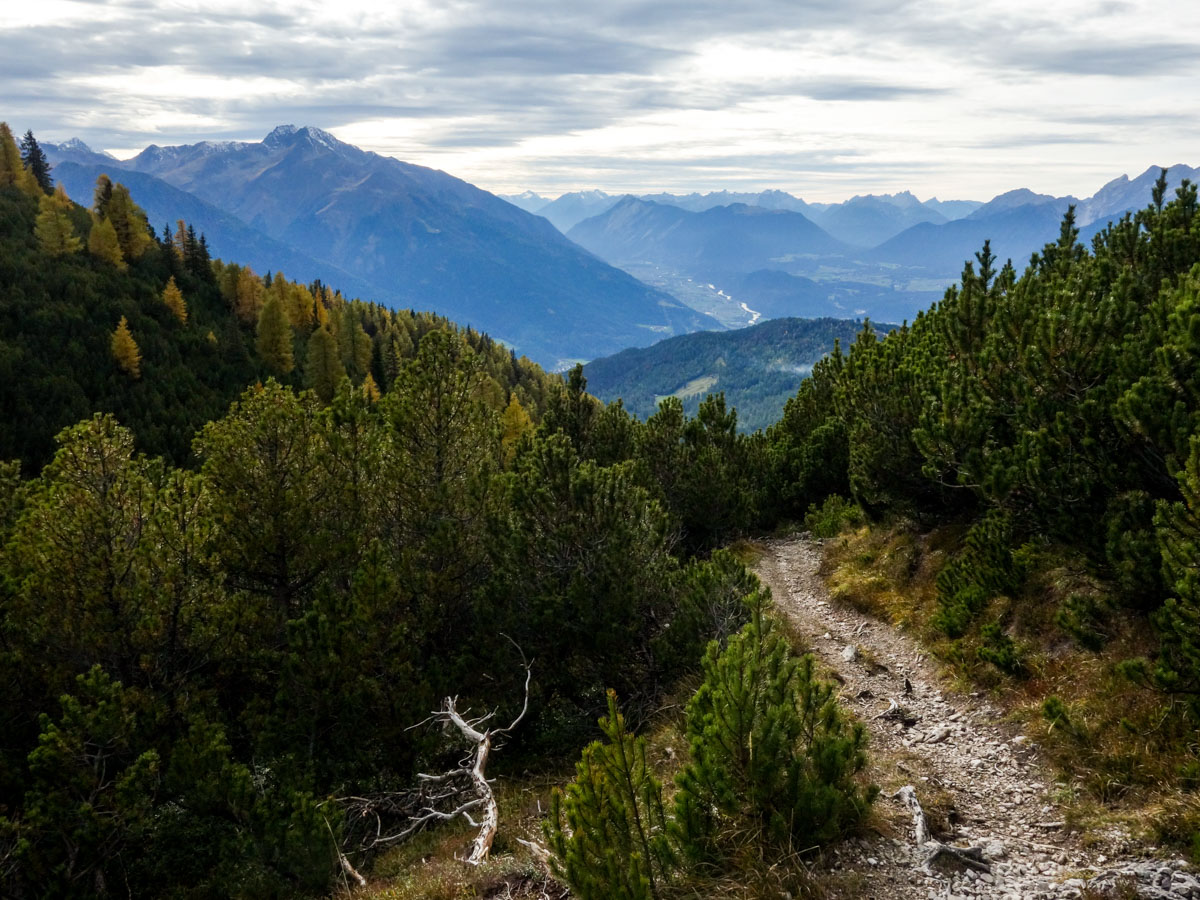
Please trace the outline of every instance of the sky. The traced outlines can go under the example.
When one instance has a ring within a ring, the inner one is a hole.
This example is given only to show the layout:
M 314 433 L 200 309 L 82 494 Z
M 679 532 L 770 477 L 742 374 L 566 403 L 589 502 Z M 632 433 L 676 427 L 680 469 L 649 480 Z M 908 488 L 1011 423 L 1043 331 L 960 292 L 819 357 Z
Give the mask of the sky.
M 75 137 L 124 157 L 146 146 L 213 140 L 260 140 L 278 124 L 315 125 L 366 149 L 448 172 L 497 193 L 537 192 L 546 195 L 596 187 L 612 192 L 785 190 L 811 201 L 838 201 L 856 194 L 911 190 L 922 199 L 985 199 L 1015 187 L 1086 197 L 1120 173 L 1135 176 L 1151 165 L 1200 164 L 1200 3 L 1195 0 L 891 0 L 335 0 L 205 0 L 40 0 L 36 4 L 0 0 L 0 119 L 49 143 Z

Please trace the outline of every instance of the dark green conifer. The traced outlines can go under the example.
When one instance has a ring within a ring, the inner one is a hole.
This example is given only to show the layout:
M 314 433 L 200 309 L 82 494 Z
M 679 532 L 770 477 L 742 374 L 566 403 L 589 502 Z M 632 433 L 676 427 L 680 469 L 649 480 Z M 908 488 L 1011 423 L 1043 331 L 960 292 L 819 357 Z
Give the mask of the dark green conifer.
M 714 641 L 704 658 L 704 681 L 688 705 L 687 730 L 692 760 L 677 779 L 676 820 L 684 850 L 695 860 L 712 860 L 740 848 L 720 845 L 727 838 L 779 852 L 826 843 L 856 825 L 865 814 L 875 792 L 860 785 L 855 777 L 866 764 L 864 726 L 848 722 L 839 708 L 831 686 L 817 679 L 813 656 L 792 657 L 786 642 L 757 609 L 750 623 L 721 650 Z
M 31 130 L 27 131 L 21 142 L 21 153 L 23 165 L 33 176 L 42 191 L 46 194 L 52 193 L 54 189 L 54 184 L 50 175 L 51 167 L 44 152 L 40 147 Z
M 661 786 L 647 765 L 645 739 L 632 736 L 626 729 L 613 691 L 608 692 L 608 714 L 599 723 L 607 742 L 595 742 L 585 749 L 576 769 L 576 777 L 564 792 L 555 791 L 545 832 L 552 851 L 555 871 L 581 900 L 658 900 L 676 865 L 668 838 Z

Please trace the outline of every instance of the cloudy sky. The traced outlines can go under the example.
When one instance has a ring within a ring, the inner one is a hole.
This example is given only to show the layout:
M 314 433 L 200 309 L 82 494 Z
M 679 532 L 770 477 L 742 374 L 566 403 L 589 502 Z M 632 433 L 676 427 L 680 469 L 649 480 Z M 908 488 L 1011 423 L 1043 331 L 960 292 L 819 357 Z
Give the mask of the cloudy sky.
M 1116 174 L 1136 175 L 1152 164 L 1200 164 L 1200 8 L 1195 0 L 673 0 L 269 0 L 46 0 L 19 4 L 6 0 L 0 20 L 0 119 L 53 143 L 74 136 L 123 156 L 146 146 L 212 139 L 259 140 L 278 123 L 315 124 L 358 146 L 452 173 L 498 193 L 533 189 L 547 195 L 596 186 L 612 191 L 785 189 L 811 200 L 840 200 L 857 193 L 911 189 L 921 197 L 985 199 L 1014 187 L 1087 196 Z

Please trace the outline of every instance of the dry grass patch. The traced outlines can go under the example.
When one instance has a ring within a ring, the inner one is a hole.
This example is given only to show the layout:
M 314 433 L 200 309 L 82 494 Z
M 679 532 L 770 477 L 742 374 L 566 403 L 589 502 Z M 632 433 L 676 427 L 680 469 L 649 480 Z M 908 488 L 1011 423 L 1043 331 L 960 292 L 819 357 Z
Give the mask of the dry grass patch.
M 726 548 L 738 561 L 748 568 L 752 568 L 762 557 L 766 551 L 764 545 L 759 541 L 743 538 L 735 541 Z
M 824 560 L 820 573 L 826 578 L 833 600 L 901 628 L 919 625 L 931 615 L 935 600 L 935 578 L 945 560 L 945 550 L 939 546 L 942 535 L 921 536 L 907 522 L 889 526 L 864 526 L 848 530 L 824 544 Z

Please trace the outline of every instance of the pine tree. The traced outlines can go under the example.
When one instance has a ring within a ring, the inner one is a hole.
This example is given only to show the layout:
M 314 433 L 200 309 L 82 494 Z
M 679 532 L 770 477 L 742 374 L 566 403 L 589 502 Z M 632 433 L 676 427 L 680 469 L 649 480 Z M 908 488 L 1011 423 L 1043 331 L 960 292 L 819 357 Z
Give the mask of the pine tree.
M 542 421 L 542 430 L 546 433 L 561 431 L 567 435 L 577 452 L 586 455 L 589 435 L 593 421 L 600 409 L 600 403 L 586 392 L 587 381 L 581 364 L 577 364 L 569 373 L 566 385 L 554 392 L 549 399 Z
M 141 357 L 139 349 L 129 329 L 126 317 L 122 316 L 111 340 L 111 350 L 119 368 L 135 379 L 140 378 L 140 367 Z
M 848 723 L 839 708 L 831 686 L 817 680 L 813 657 L 792 658 L 786 643 L 757 609 L 750 623 L 721 651 L 716 642 L 710 643 L 704 662 L 704 680 L 687 707 L 687 732 L 693 760 L 677 778 L 676 819 L 684 849 L 698 861 L 720 857 L 723 834 L 756 842 L 760 848 L 781 851 L 823 844 L 842 833 L 863 818 L 874 791 L 863 791 L 853 778 L 865 766 L 865 733 L 861 725 Z
M 162 300 L 175 316 L 181 324 L 185 324 L 188 316 L 186 304 L 181 291 L 177 285 L 174 276 L 170 276 L 162 295 Z
M 125 269 L 126 267 L 117 236 L 112 224 L 108 219 L 92 215 L 92 226 L 88 239 L 88 251 L 92 256 L 105 261 L 120 269 Z
M 110 177 L 103 173 L 98 176 L 95 188 L 92 211 L 101 219 L 106 219 L 114 188 Z
M 598 722 L 608 743 L 595 742 L 584 750 L 575 778 L 564 793 L 555 791 L 545 833 L 554 856 L 552 864 L 557 875 L 565 880 L 582 900 L 658 900 L 674 868 L 674 857 L 668 839 L 661 784 L 654 778 L 647 763 L 645 741 L 628 733 L 613 692 L 608 692 L 608 716 Z
M 33 176 L 43 193 L 50 194 L 54 188 L 53 181 L 50 175 L 51 168 L 45 155 L 35 138 L 31 130 L 27 130 L 21 144 L 22 158 L 23 165 Z
M 277 296 L 272 294 L 262 308 L 258 322 L 256 348 L 263 361 L 277 374 L 286 374 L 294 368 L 292 345 L 292 331 L 283 307 Z
M 77 253 L 82 247 L 82 241 L 75 232 L 74 226 L 70 218 L 71 202 L 60 184 L 52 194 L 42 196 L 39 202 L 40 211 L 35 224 L 35 232 L 42 251 L 49 256 L 58 257 Z
M 1158 613 L 1157 620 L 1162 642 L 1155 675 L 1159 683 L 1167 690 L 1187 697 L 1194 716 L 1200 718 L 1200 573 L 1196 564 L 1200 555 L 1200 435 L 1192 436 L 1190 453 L 1178 478 L 1184 501 L 1176 503 L 1160 503 L 1156 522 L 1164 569 L 1173 595 Z
M 305 382 L 323 402 L 330 403 L 336 392 L 338 384 L 345 376 L 335 338 L 326 328 L 320 327 L 313 331 L 308 340 L 305 361 Z

